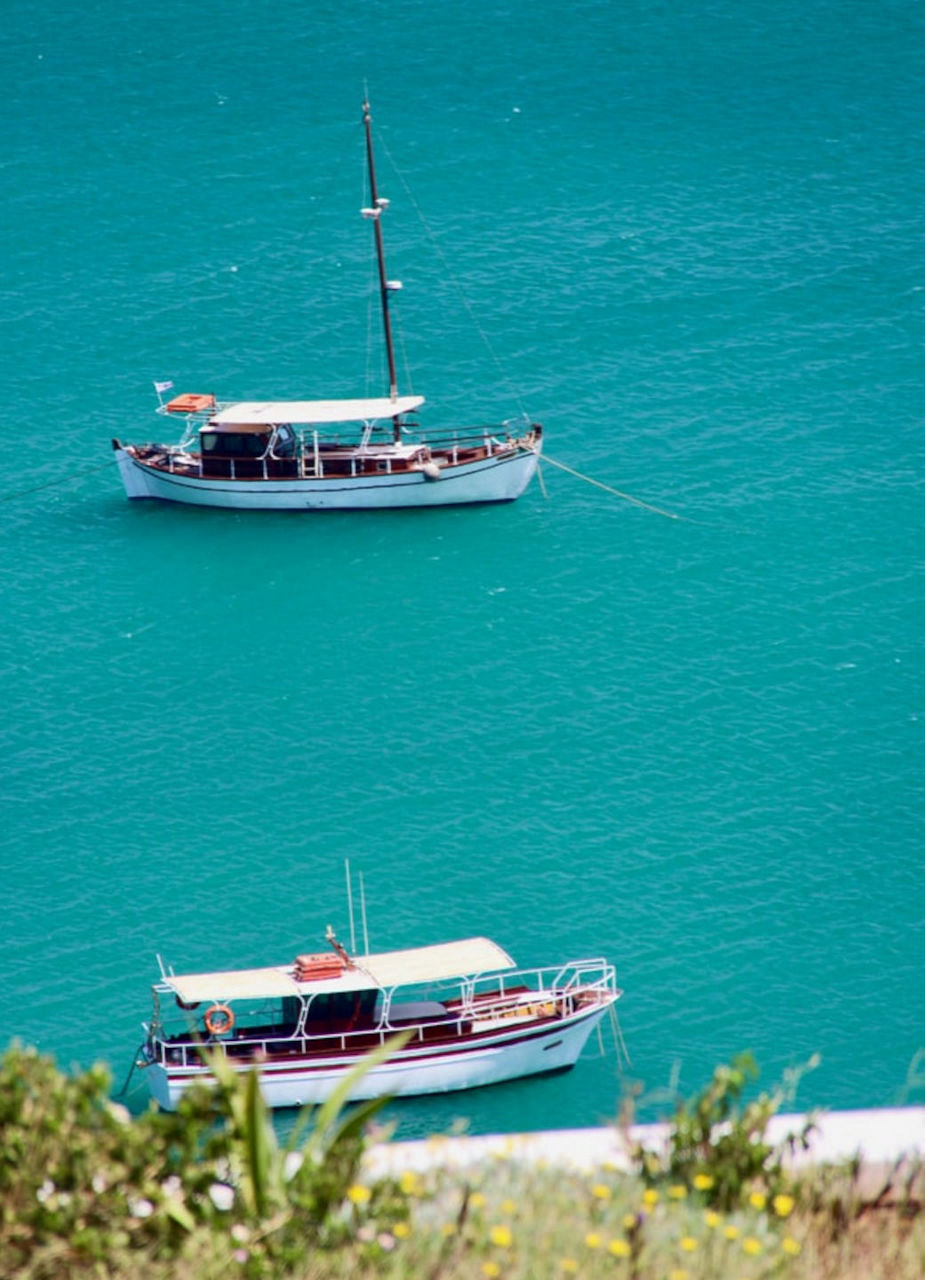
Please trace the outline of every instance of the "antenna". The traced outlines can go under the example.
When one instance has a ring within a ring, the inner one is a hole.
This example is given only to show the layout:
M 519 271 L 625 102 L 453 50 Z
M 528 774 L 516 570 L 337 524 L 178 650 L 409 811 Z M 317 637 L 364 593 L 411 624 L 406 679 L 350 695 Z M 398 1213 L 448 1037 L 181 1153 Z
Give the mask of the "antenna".
M 364 941 L 364 953 L 367 957 L 370 954 L 369 949 L 369 942 L 366 911 L 364 878 L 362 872 L 359 873 L 361 912 L 361 917 Z
M 356 941 L 351 880 L 349 859 L 345 859 L 345 870 L 347 890 L 348 910 L 350 927 L 351 951 L 355 956 L 356 952 Z

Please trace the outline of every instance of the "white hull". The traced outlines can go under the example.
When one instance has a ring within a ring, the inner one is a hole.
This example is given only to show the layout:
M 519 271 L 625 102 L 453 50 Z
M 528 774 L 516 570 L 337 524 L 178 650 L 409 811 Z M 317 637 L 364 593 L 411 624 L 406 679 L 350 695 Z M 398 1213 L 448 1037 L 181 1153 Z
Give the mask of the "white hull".
M 570 1068 L 575 1064 L 590 1034 L 612 1002 L 607 1001 L 558 1023 L 483 1040 L 476 1044 L 450 1046 L 412 1045 L 361 1078 L 349 1098 L 354 1102 L 385 1095 L 412 1096 L 463 1090 Z M 269 1107 L 293 1107 L 324 1102 L 358 1061 L 356 1054 L 314 1066 L 307 1060 L 263 1064 L 260 1069 L 260 1088 Z M 151 1063 L 146 1069 L 151 1094 L 164 1109 L 174 1111 L 184 1091 L 196 1080 L 212 1079 L 206 1067 L 178 1069 Z M 252 1069 L 251 1064 L 228 1061 L 240 1074 Z
M 250 480 L 206 479 L 173 473 L 139 462 L 122 446 L 114 451 L 127 496 L 131 499 L 155 499 L 197 506 L 246 510 L 378 510 L 513 501 L 525 490 L 538 465 L 538 449 L 520 449 L 472 462 L 442 468 L 438 479 L 430 479 L 421 471 L 352 477 Z

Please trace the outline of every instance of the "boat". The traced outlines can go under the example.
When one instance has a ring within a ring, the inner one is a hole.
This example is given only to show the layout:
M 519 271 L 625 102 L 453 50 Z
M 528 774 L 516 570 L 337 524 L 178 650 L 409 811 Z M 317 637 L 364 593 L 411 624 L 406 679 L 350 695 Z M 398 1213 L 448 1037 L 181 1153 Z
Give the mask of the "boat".
M 164 969 L 152 988 L 153 1010 L 137 1065 L 144 1068 L 151 1095 L 164 1110 L 175 1110 L 183 1093 L 198 1081 L 213 1081 L 212 1056 L 219 1054 L 237 1074 L 257 1069 L 261 1092 L 271 1108 L 323 1103 L 367 1054 L 392 1040 L 392 1052 L 356 1078 L 349 1099 L 443 1093 L 567 1070 L 575 1065 L 590 1035 L 620 996 L 614 966 L 599 958 L 535 968 L 518 968 L 508 953 L 489 938 L 477 937 L 409 949 L 352 955 L 328 927 L 329 951 L 299 955 L 290 963 L 263 968 L 180 974 Z
M 537 467 L 543 436 L 542 425 L 522 416 L 499 424 L 423 431 L 416 417 L 425 397 L 399 393 L 390 310 L 391 298 L 402 286 L 387 275 L 381 222 L 390 202 L 378 193 L 369 100 L 362 106 L 370 202 L 361 212 L 373 226 L 389 393 L 371 397 L 221 402 L 211 393 L 187 392 L 162 399 L 175 389 L 171 381 L 155 382 L 158 414 L 178 423 L 178 442 L 131 444 L 113 438 L 112 445 L 128 499 L 157 499 L 199 506 L 253 510 L 315 510 L 390 509 L 513 501 L 525 490 Z

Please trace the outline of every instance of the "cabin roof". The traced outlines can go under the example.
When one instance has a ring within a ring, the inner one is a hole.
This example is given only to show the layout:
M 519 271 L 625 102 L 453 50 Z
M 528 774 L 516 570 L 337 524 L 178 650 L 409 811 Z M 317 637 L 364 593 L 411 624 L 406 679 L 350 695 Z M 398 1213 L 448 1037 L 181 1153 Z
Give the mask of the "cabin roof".
M 353 967 L 334 977 L 299 983 L 294 977 L 294 965 L 251 969 L 167 976 L 156 985 L 158 990 L 171 992 L 186 1004 L 208 1001 L 223 1002 L 246 999 L 298 996 L 329 992 L 388 989 L 399 986 L 447 980 L 513 968 L 515 962 L 500 946 L 483 936 L 430 946 L 354 957 Z
M 393 399 L 384 397 L 360 399 L 296 401 L 240 402 L 225 407 L 210 418 L 209 427 L 238 427 L 284 423 L 304 425 L 318 425 L 348 422 L 364 422 L 388 419 L 414 411 L 425 401 L 422 396 L 403 396 Z

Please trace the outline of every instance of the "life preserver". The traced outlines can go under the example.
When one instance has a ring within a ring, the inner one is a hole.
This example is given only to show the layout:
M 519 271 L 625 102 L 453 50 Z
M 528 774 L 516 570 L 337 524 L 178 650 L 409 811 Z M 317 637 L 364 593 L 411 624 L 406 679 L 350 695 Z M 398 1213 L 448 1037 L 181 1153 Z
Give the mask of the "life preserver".
M 204 1018 L 204 1026 L 211 1035 L 223 1035 L 232 1031 L 235 1024 L 235 1017 L 232 1011 L 226 1004 L 215 1004 L 207 1012 Z

